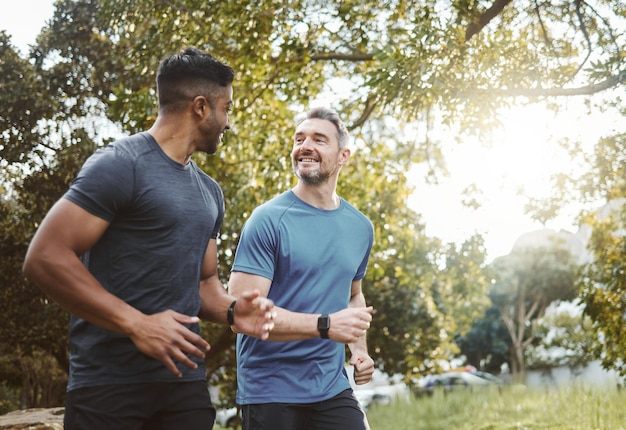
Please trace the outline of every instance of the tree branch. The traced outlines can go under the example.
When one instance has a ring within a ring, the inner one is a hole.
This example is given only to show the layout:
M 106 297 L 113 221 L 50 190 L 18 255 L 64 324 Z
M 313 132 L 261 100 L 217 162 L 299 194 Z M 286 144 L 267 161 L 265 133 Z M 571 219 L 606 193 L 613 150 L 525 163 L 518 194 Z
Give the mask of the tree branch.
M 593 8 L 588 2 L 584 1 L 585 6 L 590 9 L 597 18 L 603 23 L 607 30 L 608 34 L 612 41 L 615 47 L 616 53 L 619 53 L 621 50 L 612 28 L 608 21 Z
M 318 61 L 338 60 L 354 62 L 367 61 L 373 60 L 374 56 L 375 55 L 367 53 L 357 54 L 352 54 L 330 53 L 325 53 L 323 54 L 317 54 L 310 56 L 311 60 Z
M 539 306 L 539 304 L 540 304 L 538 300 L 534 300 L 530 308 L 523 316 L 524 321 L 529 321 L 532 317 L 532 316 L 535 312 Z
M 575 88 L 519 88 L 473 90 L 466 94 L 475 94 L 487 92 L 491 94 L 495 94 L 501 96 L 508 96 L 513 97 L 517 96 L 530 97 L 544 97 L 567 96 L 581 96 L 592 95 L 618 86 L 626 82 L 626 70 L 625 70 L 598 83 Z
M 504 306 L 499 306 L 498 309 L 500 313 L 502 319 L 510 335 L 512 340 L 515 342 L 518 340 L 516 336 L 515 325 L 512 318 L 509 314 L 506 313 L 506 310 Z
M 554 47 L 551 39 L 543 21 L 542 16 L 541 18 L 540 8 L 537 2 L 537 0 L 534 0 L 534 6 L 535 4 L 534 10 L 536 14 L 540 27 L 541 28 L 543 37 L 546 44 L 550 49 L 550 51 L 554 53 Z
M 525 324 L 527 320 L 525 311 L 526 293 L 524 289 L 518 287 L 518 293 L 516 299 L 517 304 L 516 309 L 516 313 L 515 317 L 517 324 L 517 338 L 520 346 L 524 338 Z
M 592 44 L 584 22 L 584 18 L 581 9 L 581 0 L 575 0 L 576 11 L 576 15 L 583 35 L 587 46 L 587 53 L 584 59 L 581 63 L 576 71 L 575 70 L 574 77 L 580 72 L 591 56 L 592 52 Z
M 490 8 L 480 15 L 478 21 L 474 21 L 469 24 L 466 29 L 465 38 L 465 42 L 469 41 L 472 37 L 478 33 L 494 18 L 503 11 L 503 9 L 513 0 L 496 0 Z
M 350 129 L 354 129 L 361 126 L 369 117 L 371 113 L 378 104 L 375 99 L 375 96 L 371 95 L 366 100 L 365 107 L 361 115 L 358 120 L 357 120 L 351 125 Z

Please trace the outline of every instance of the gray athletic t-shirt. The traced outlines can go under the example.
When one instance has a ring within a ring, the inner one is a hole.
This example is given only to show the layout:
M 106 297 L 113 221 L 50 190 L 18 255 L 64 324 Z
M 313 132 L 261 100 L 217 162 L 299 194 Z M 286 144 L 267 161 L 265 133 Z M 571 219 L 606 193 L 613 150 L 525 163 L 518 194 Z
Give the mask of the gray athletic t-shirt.
M 96 152 L 86 161 L 64 197 L 111 224 L 101 239 L 82 259 L 89 270 L 107 290 L 148 315 L 170 309 L 188 315 L 198 315 L 200 308 L 199 285 L 202 261 L 210 238 L 217 238 L 224 217 L 224 201 L 222 191 L 218 184 L 191 161 L 185 165 L 175 162 L 164 153 L 150 134 L 145 132 L 119 140 Z M 169 372 L 162 363 L 141 353 L 128 337 L 101 328 L 73 316 L 70 323 L 70 370 L 68 391 L 80 387 L 108 384 L 205 380 L 203 360 L 191 357 L 199 366 L 194 370 L 178 365 L 184 376 L 179 379 Z M 195 323 L 190 329 L 199 334 L 199 326 Z

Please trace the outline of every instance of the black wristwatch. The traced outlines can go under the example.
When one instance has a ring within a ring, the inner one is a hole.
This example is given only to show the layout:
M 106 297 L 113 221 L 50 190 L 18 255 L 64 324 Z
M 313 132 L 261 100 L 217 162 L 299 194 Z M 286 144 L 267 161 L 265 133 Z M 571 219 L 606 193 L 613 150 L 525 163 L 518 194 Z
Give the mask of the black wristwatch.
M 328 333 L 330 326 L 330 318 L 328 314 L 324 314 L 318 317 L 318 319 L 317 328 L 320 334 L 320 337 L 324 339 L 328 339 L 329 338 Z

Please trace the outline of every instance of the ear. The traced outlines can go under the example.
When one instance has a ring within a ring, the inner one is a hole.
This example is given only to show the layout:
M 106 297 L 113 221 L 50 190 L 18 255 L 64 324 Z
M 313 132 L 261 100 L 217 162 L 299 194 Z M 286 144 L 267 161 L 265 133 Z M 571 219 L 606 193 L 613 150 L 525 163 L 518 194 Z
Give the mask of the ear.
M 349 148 L 345 147 L 340 151 L 338 159 L 340 165 L 342 166 L 348 163 L 349 160 L 351 155 L 351 151 Z
M 201 117 L 203 117 L 208 107 L 208 103 L 207 99 L 203 96 L 202 95 L 198 95 L 193 99 L 192 104 L 192 109 L 194 113 Z

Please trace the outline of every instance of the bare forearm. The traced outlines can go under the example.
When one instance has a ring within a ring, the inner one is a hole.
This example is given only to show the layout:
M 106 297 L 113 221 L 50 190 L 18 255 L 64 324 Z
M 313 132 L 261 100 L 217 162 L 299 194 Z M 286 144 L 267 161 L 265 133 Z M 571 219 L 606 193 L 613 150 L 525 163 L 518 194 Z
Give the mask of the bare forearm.
M 275 307 L 276 315 L 274 328 L 271 333 L 269 339 L 275 341 L 287 341 L 302 340 L 320 337 L 317 325 L 320 314 L 317 313 L 313 314 L 293 312 L 280 308 Z M 369 324 L 371 308 L 358 307 L 354 309 L 348 308 L 339 311 L 329 315 L 330 321 L 330 327 L 328 331 L 328 336 L 330 340 L 346 344 L 357 342 L 359 337 L 363 335 Z
M 368 353 L 367 341 L 366 334 L 365 334 L 360 337 L 354 342 L 348 344 L 349 349 L 352 355 L 356 355 L 358 352 L 363 353 L 367 355 Z
M 200 284 L 201 308 L 198 316 L 203 320 L 223 324 L 227 324 L 227 309 L 236 298 L 229 294 L 216 276 L 202 280 Z
M 349 342 L 348 347 L 353 355 L 356 351 L 359 351 L 367 353 L 367 347 L 366 334 L 363 334 L 356 342 L 350 343 Z M 353 295 L 350 300 L 349 305 L 350 308 L 366 308 L 366 301 L 364 295 L 360 292 Z M 368 326 L 369 329 L 369 323 Z
M 276 314 L 274 321 L 274 327 L 270 334 L 269 340 L 282 342 L 309 339 L 319 337 L 319 333 L 317 329 L 317 321 L 320 314 L 312 314 L 292 312 L 282 308 L 274 307 Z
M 352 308 L 366 307 L 366 301 L 364 295 L 360 292 L 351 296 L 348 306 Z

